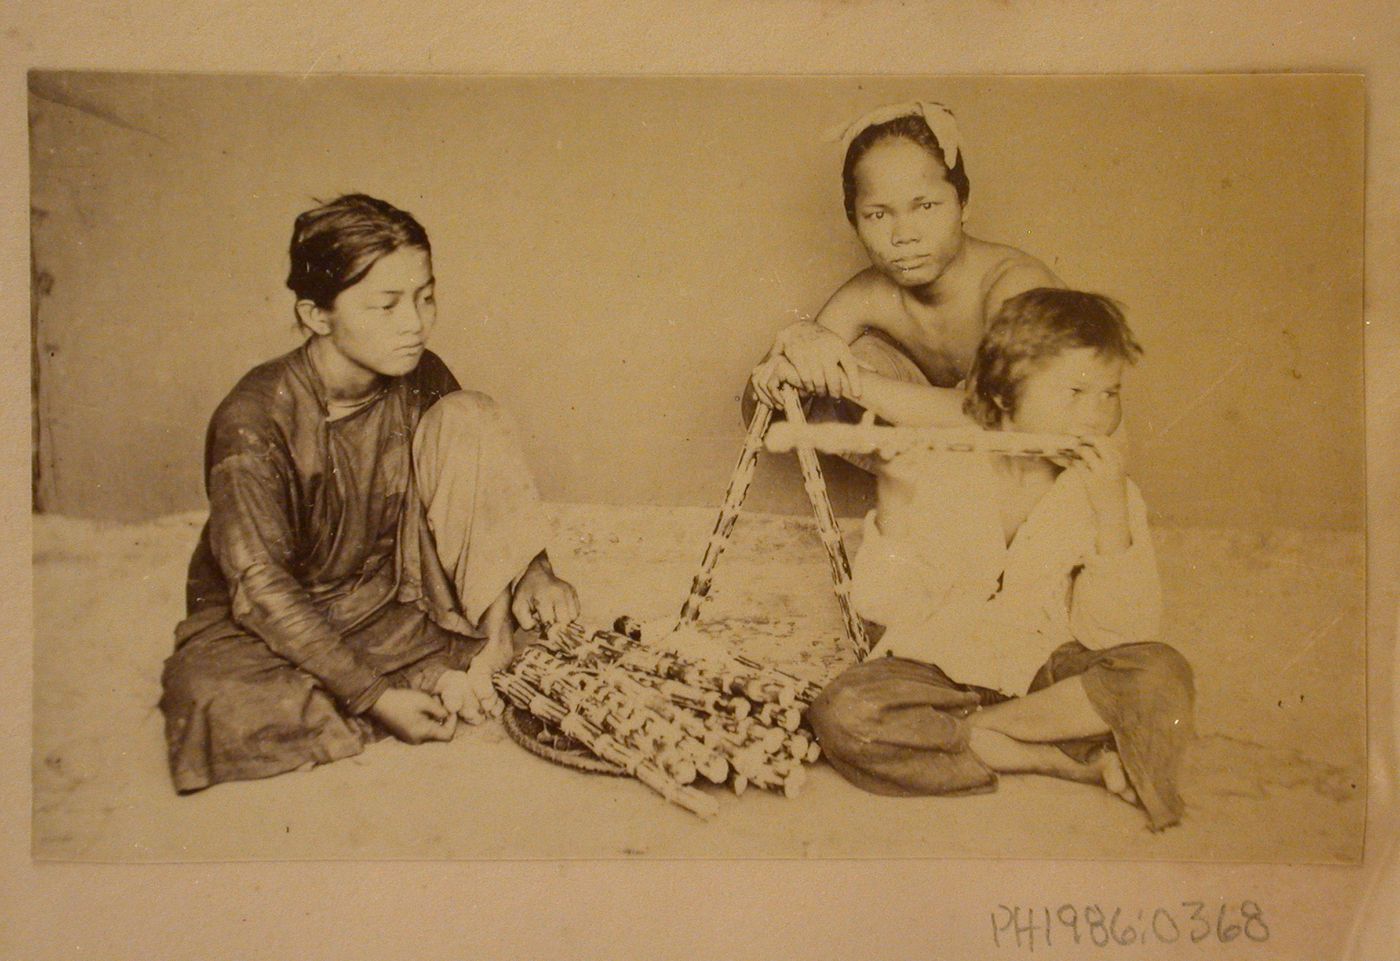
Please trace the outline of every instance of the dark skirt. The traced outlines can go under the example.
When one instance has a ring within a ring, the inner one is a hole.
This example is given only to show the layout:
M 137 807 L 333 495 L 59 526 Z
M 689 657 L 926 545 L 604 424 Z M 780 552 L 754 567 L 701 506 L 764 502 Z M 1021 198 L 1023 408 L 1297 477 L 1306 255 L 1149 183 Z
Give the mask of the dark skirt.
M 905 796 L 980 793 L 996 789 L 997 775 L 970 750 L 967 716 L 980 707 L 1008 699 L 1002 693 L 956 682 L 933 664 L 886 656 L 857 664 L 834 679 L 806 713 L 828 762 L 847 780 L 872 793 Z M 1191 667 L 1175 649 L 1161 643 L 1136 643 L 1096 651 L 1072 641 L 1058 648 L 1038 671 L 1028 690 L 1034 692 L 1071 676 L 1080 676 L 1091 704 L 1110 729 L 1109 735 L 1058 743 L 1063 752 L 1081 762 L 1110 743 L 1115 747 L 1155 831 L 1180 821 L 1183 805 L 1177 786 L 1181 758 L 1193 734 L 1194 688 Z
M 170 768 L 174 787 L 183 794 L 226 781 L 262 778 L 359 754 L 369 744 L 388 733 L 366 714 L 351 713 L 315 677 L 274 653 L 261 638 L 239 631 L 226 621 L 186 640 L 165 663 L 161 704 L 165 719 Z M 405 611 L 405 620 L 415 623 L 423 636 L 413 647 L 431 647 L 432 653 L 386 674 L 389 685 L 429 691 L 446 669 L 464 670 L 484 642 L 447 632 L 416 612 Z

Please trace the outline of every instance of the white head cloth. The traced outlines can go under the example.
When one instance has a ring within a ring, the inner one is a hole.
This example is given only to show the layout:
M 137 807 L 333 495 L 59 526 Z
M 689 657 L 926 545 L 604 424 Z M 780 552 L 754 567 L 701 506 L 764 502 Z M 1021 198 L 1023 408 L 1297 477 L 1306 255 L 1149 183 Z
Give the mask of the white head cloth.
M 849 124 L 829 131 L 826 139 L 840 142 L 843 156 L 849 149 L 851 142 L 863 131 L 869 127 L 907 116 L 923 117 L 943 153 L 946 167 L 950 170 L 957 164 L 960 138 L 956 121 L 951 111 L 943 104 L 931 101 L 912 101 L 878 107 Z

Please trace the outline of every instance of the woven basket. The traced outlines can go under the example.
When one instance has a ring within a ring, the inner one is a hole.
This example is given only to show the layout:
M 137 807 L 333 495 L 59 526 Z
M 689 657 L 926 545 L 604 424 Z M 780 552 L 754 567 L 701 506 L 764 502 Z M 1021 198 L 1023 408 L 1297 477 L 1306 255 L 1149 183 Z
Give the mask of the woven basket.
M 586 772 L 616 776 L 626 776 L 627 772 L 622 768 L 598 757 L 577 742 L 556 733 L 556 738 L 564 738 L 572 747 L 557 747 L 539 740 L 539 735 L 547 726 L 545 722 L 526 711 L 509 705 L 502 718 L 506 731 L 515 742 L 533 754 L 557 764 Z

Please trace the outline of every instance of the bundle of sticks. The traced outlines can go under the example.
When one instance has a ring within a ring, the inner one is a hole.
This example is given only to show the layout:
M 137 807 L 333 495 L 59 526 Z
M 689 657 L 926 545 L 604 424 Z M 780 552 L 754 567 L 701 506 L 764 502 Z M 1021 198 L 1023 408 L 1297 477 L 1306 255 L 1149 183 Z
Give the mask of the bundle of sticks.
M 626 771 L 668 800 L 706 819 L 718 813 L 717 799 L 691 786 L 699 777 L 713 784 L 727 784 L 739 795 L 751 785 L 796 797 L 806 779 L 803 763 L 817 760 L 820 749 L 802 725 L 803 711 L 820 690 L 817 684 L 740 657 L 721 662 L 689 658 L 675 651 L 643 646 L 638 638 L 617 630 L 589 632 L 576 623 L 525 649 L 507 669 L 494 675 L 495 686 L 512 705 L 535 716 L 553 731 L 576 740 L 595 755 Z

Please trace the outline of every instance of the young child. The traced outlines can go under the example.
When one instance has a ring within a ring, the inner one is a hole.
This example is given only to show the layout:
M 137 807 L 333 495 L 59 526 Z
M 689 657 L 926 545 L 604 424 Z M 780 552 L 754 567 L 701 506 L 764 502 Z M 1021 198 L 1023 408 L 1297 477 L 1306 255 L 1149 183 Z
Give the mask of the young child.
M 969 185 L 954 117 L 941 103 L 917 102 L 880 107 L 848 127 L 842 178 L 846 213 L 872 263 L 838 289 L 812 321 L 800 321 L 780 331 L 766 359 L 752 372 L 753 393 L 771 403 L 781 382 L 835 402 L 847 400 L 895 425 L 931 425 L 958 419 L 960 400 L 932 388 L 951 388 L 963 381 L 988 321 L 1007 298 L 1033 287 L 1060 286 L 1059 280 L 1038 260 L 1015 248 L 978 239 L 963 232 Z M 842 404 L 834 412 L 818 407 L 812 419 L 856 419 L 860 412 Z
M 573 587 L 554 576 L 544 549 L 547 527 L 510 421 L 487 395 L 461 390 L 445 364 L 424 347 L 436 317 L 430 243 L 423 227 L 410 215 L 368 195 L 347 195 L 298 216 L 291 240 L 288 285 L 296 296 L 296 317 L 309 336 L 300 348 L 251 370 L 216 409 L 207 434 L 205 467 L 211 514 L 190 564 L 186 618 L 176 629 L 176 650 L 165 664 L 162 701 L 173 783 L 183 793 L 228 780 L 260 778 L 353 755 L 386 732 L 410 743 L 451 739 L 458 718 L 477 723 L 502 707 L 489 678 L 512 658 L 515 627 L 574 620 L 579 606 Z
M 1176 785 L 1178 762 L 1192 732 L 1193 685 L 1190 667 L 1174 649 L 1156 642 L 1162 600 L 1142 495 L 1126 475 L 1113 433 L 1121 417 L 1120 383 L 1124 369 L 1141 351 L 1113 302 L 1093 294 L 1045 287 L 1007 299 L 977 350 L 965 391 L 965 414 L 984 429 L 1076 435 L 1081 439 L 1074 458 L 917 451 L 893 457 L 883 473 L 878 509 L 867 518 L 865 536 L 854 565 L 853 598 L 862 614 L 887 629 L 868 659 L 836 677 L 807 715 L 828 759 L 843 776 L 867 790 L 888 794 L 940 794 L 993 789 L 998 772 L 1032 772 L 1098 784 L 1145 807 L 1153 830 L 1178 822 L 1183 807 Z

